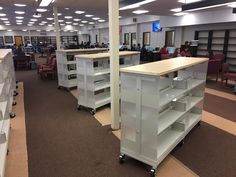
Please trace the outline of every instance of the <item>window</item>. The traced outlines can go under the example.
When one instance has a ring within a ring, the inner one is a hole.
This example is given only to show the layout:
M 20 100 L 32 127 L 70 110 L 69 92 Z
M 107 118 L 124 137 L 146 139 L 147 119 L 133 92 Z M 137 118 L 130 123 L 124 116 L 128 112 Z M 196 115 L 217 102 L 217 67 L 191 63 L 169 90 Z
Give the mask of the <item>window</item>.
M 174 46 L 175 40 L 175 31 L 166 31 L 165 45 L 168 46 Z
M 125 45 L 129 45 L 129 33 L 125 33 L 124 36 L 124 43 Z
M 151 33 L 149 32 L 144 32 L 143 35 L 143 47 L 145 45 L 146 46 L 150 46 L 151 40 L 150 42 L 151 37 Z

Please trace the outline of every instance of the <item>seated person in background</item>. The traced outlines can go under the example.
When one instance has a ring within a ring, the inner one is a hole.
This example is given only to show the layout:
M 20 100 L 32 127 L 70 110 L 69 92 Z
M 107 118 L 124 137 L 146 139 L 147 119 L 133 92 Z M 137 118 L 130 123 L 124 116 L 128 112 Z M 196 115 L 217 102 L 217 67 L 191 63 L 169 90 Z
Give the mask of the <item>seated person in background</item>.
M 160 50 L 160 54 L 168 54 L 167 47 L 165 44 Z
M 131 51 L 136 51 L 136 44 L 133 44 L 132 48 L 131 46 Z
M 141 51 L 141 47 L 140 43 L 138 43 L 136 49 L 136 51 Z
M 185 48 L 184 48 L 180 54 L 182 57 L 191 57 L 191 53 L 189 48 L 187 47 Z
M 176 48 L 174 53 L 173 54 L 173 58 L 177 57 L 181 57 L 181 55 L 180 48 Z
M 16 51 L 16 55 L 19 56 L 25 56 L 25 54 L 22 48 L 22 44 L 21 46 L 20 44 Z

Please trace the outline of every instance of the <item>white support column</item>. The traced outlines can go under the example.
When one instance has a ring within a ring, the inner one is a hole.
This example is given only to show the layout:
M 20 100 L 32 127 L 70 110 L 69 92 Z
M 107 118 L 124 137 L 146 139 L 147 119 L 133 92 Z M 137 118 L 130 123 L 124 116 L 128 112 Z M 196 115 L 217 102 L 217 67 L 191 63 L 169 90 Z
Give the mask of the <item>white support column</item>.
M 115 130 L 120 128 L 120 106 L 119 101 L 120 103 L 119 83 L 120 78 L 119 77 L 119 0 L 108 0 L 109 6 L 109 32 L 110 52 L 110 68 L 111 94 L 111 111 L 112 121 L 111 128 Z
M 53 6 L 54 19 L 55 25 L 56 39 L 57 47 L 57 49 L 58 51 L 61 47 L 60 31 L 60 29 L 58 19 L 58 10 L 56 6 Z

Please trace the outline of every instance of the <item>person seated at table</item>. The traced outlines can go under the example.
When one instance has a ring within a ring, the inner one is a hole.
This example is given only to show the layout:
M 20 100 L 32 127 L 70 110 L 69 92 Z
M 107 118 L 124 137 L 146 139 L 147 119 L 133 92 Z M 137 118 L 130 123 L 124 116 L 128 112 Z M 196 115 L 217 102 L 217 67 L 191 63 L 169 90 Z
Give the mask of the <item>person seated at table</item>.
M 136 51 L 137 49 L 136 48 L 136 44 L 133 44 L 131 48 L 131 51 Z
M 180 54 L 182 57 L 191 57 L 191 52 L 189 47 L 185 47 L 187 48 L 184 48 Z
M 160 54 L 168 54 L 167 46 L 165 44 L 160 50 Z
M 174 53 L 173 54 L 173 58 L 177 57 L 181 57 L 181 55 L 180 48 L 176 48 Z
M 19 45 L 16 51 L 16 55 L 19 56 L 25 56 L 25 54 L 22 48 L 22 45 Z

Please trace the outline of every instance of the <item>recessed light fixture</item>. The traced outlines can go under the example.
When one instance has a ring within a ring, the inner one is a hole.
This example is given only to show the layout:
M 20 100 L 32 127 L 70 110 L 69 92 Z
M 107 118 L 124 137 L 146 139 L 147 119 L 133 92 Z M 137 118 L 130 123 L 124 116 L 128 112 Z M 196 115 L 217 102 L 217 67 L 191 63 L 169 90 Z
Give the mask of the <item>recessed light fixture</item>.
M 41 32 L 41 30 L 36 30 L 37 32 Z
M 30 21 L 29 24 L 34 24 L 36 22 Z
M 95 24 L 95 22 L 89 22 L 90 26 L 91 25 Z
M 42 7 L 46 7 L 51 3 L 55 1 L 56 0 L 42 0 L 39 6 Z
M 52 24 L 48 24 L 49 28 L 50 27 L 54 26 Z
M 38 21 L 38 19 L 30 19 L 30 21 L 34 22 Z
M 8 21 L 2 21 L 5 23 L 11 23 Z
M 180 13 L 176 13 L 172 15 L 179 16 L 183 16 L 188 14 L 190 13 L 184 12 L 178 12 Z
M 81 19 L 73 19 L 73 20 L 79 22 L 77 21 L 81 21 Z
M 234 8 L 236 8 L 236 3 L 231 3 L 233 4 L 229 4 L 228 6 Z
M 26 29 L 22 29 L 22 31 L 26 32 L 28 30 Z
M 178 13 L 176 12 L 181 12 L 182 10 L 182 8 L 173 8 L 175 9 L 171 9 L 170 11 L 174 12 Z
M 81 27 L 85 25 L 83 24 L 78 25 L 81 26 Z
M 46 25 L 43 23 L 39 23 L 40 26 Z
M 201 1 L 203 0 L 178 0 L 178 2 L 186 4 L 197 2 Z
M 52 30 L 47 30 L 45 31 L 50 32 Z
M 87 15 L 84 16 L 86 17 L 93 17 L 94 15 L 87 14 Z
M 155 1 L 157 0 L 143 0 L 143 1 L 129 5 L 123 7 L 118 10 L 125 10 L 137 8 L 141 6 L 142 5 L 150 3 Z
M 3 13 L 0 13 L 0 17 L 3 17 L 7 15 Z
M 21 16 L 17 16 L 14 18 L 19 19 L 23 19 L 25 18 Z
M 86 12 L 84 11 L 75 11 L 76 14 L 84 14 Z
M 25 4 L 14 4 L 15 6 L 20 7 L 25 7 L 27 5 Z
M 69 10 L 69 8 L 65 8 L 65 10 Z
M 6 31 L 10 32 L 13 30 L 9 29 Z
M 26 13 L 23 11 L 15 11 L 15 14 L 18 14 L 21 15 Z
M 138 14 L 144 14 L 150 12 L 147 10 L 136 10 L 131 13 Z
M 98 22 L 105 22 L 105 20 L 101 19 L 102 20 L 98 20 Z
M 42 21 L 41 23 L 46 24 L 47 22 L 46 21 Z
M 60 23 L 65 21 L 63 20 L 58 20 L 59 23 L 60 21 Z
M 22 23 L 15 23 L 18 25 L 22 25 Z
M 0 10 L 2 10 L 4 8 L 0 6 Z
M 78 25 L 78 23 L 73 23 L 73 25 Z
M 8 18 L 0 18 L 0 19 L 4 21 L 8 20 Z
M 17 23 L 22 23 L 24 21 L 22 20 L 16 20 Z
M 46 12 L 48 10 L 43 8 L 39 8 L 35 10 L 38 12 Z
M 61 13 L 57 13 L 58 16 L 61 16 L 63 14 Z M 54 12 L 53 15 L 54 17 Z
M 64 22 L 67 24 L 72 24 L 72 22 Z
M 80 21 L 83 23 L 88 23 L 88 21 Z
M 9 23 L 7 24 L 4 25 L 10 26 L 12 24 Z
M 65 24 L 60 24 L 60 26 L 65 26 Z
M 119 19 L 123 17 L 121 16 L 119 16 Z
M 72 19 L 74 17 L 70 16 L 66 16 L 63 18 L 68 19 Z
M 97 17 L 95 17 L 91 19 L 95 20 L 99 20 L 101 18 Z
M 35 18 L 39 18 L 43 16 L 40 14 L 36 14 L 38 15 L 34 14 L 33 17 Z
M 33 26 L 33 24 L 27 24 L 27 26 Z
M 47 18 L 47 20 L 54 20 L 54 18 Z

